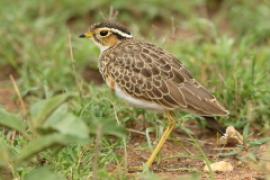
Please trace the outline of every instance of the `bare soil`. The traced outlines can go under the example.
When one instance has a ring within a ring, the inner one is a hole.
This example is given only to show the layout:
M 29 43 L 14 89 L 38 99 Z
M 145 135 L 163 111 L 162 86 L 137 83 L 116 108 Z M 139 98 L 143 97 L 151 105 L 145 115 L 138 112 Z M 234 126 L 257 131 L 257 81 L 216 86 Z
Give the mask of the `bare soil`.
M 104 83 L 103 79 L 102 78 L 102 77 L 97 69 L 92 68 L 89 66 L 85 67 L 85 68 L 82 73 L 82 76 L 85 81 L 91 83 L 98 85 L 100 85 Z
M 6 110 L 10 111 L 14 111 L 18 110 L 18 105 L 15 99 L 16 95 L 15 91 L 14 90 L 10 81 L 10 76 L 11 74 L 14 78 L 18 78 L 18 74 L 13 67 L 12 67 L 8 65 L 3 65 L 5 66 L 0 66 L 0 105 L 4 107 Z
M 19 75 L 18 74 L 14 68 L 10 65 L 3 65 L 1 66 L 0 67 L 0 82 L 2 81 L 9 80 L 9 76 L 11 75 L 15 78 L 18 78 Z
M 198 143 L 207 157 L 211 162 L 226 161 L 231 163 L 234 169 L 230 172 L 218 172 L 214 174 L 215 178 L 219 180 L 243 180 L 264 179 L 265 174 L 264 173 L 259 159 L 260 155 L 265 148 L 249 148 L 249 147 L 242 149 L 239 147 L 219 147 L 217 144 L 217 139 L 216 135 L 204 129 L 201 129 L 195 126 L 190 127 L 191 131 L 197 133 L 193 136 L 198 140 Z M 195 173 L 201 177 L 200 179 L 210 179 L 210 174 L 203 171 L 205 164 L 200 151 L 192 141 L 190 137 L 176 129 L 169 140 L 165 144 L 156 162 L 154 163 L 152 168 L 156 175 L 163 180 L 178 179 L 191 179 Z M 151 153 L 146 143 L 146 138 L 143 134 L 131 133 L 131 138 L 127 147 L 128 156 L 127 160 L 129 168 L 141 166 L 147 159 Z M 130 178 L 140 179 L 138 176 L 138 172 L 129 172 Z M 252 153 L 257 157 L 256 162 L 250 160 L 248 157 Z M 117 167 L 113 165 L 109 165 L 109 170 L 112 172 L 117 171 Z M 123 150 L 119 150 L 119 155 L 123 156 L 124 152 Z M 228 155 L 235 151 L 239 151 L 234 155 Z M 157 143 L 155 139 L 153 135 L 152 140 Z M 228 157 L 224 157 L 227 153 Z
M 15 95 L 14 89 L 13 91 L 11 88 L 1 87 L 1 82 L 0 84 L 0 104 L 2 107 L 3 105 L 5 109 L 9 111 L 16 111 L 18 109 L 18 105 L 15 101 L 14 99 Z

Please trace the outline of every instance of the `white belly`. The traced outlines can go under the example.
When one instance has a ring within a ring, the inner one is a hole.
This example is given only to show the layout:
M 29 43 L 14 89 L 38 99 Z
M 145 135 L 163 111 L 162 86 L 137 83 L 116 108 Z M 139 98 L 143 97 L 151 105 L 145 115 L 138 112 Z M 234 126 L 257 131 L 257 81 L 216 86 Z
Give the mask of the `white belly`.
M 133 106 L 141 108 L 148 109 L 161 112 L 165 111 L 164 107 L 161 106 L 156 103 L 137 99 L 131 96 L 124 92 L 116 85 L 115 90 L 116 95 L 121 98 L 125 100 L 130 104 Z

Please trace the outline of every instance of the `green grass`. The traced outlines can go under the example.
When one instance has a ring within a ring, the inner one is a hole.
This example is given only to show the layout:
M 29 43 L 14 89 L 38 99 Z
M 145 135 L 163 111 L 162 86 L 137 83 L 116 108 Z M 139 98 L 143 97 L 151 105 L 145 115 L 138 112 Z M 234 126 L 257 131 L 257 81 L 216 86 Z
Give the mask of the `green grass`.
M 86 65 L 96 68 L 99 51 L 93 44 L 78 38 L 79 34 L 87 30 L 90 23 L 102 20 L 109 15 L 110 6 L 119 11 L 117 19 L 128 25 L 138 38 L 144 38 L 166 49 L 180 59 L 190 70 L 197 79 L 214 92 L 217 97 L 231 111 L 231 117 L 219 119 L 227 125 L 232 125 L 240 129 L 250 127 L 248 134 L 264 136 L 270 129 L 270 50 L 270 3 L 266 1 L 237 1 L 231 0 L 224 2 L 219 12 L 210 19 L 206 15 L 206 1 L 202 0 L 186 1 L 181 2 L 176 0 L 168 4 L 167 1 L 153 0 L 147 2 L 140 0 L 135 4 L 130 1 L 118 0 L 114 1 L 104 0 L 98 1 L 70 0 L 54 1 L 50 0 L 42 1 L 17 1 L 13 3 L 6 0 L 0 2 L 0 66 L 11 66 L 19 75 L 17 82 L 22 95 L 28 107 L 28 112 L 25 116 L 21 111 L 9 113 L 3 111 L 1 117 L 13 118 L 19 131 L 26 131 L 27 137 L 16 135 L 15 141 L 8 138 L 14 132 L 1 129 L 0 134 L 0 163 L 4 172 L 10 173 L 13 177 L 30 179 L 35 177 L 35 173 L 42 173 L 47 174 L 51 170 L 69 179 L 87 179 L 97 174 L 102 179 L 129 179 L 124 170 L 120 170 L 113 174 L 107 171 L 107 165 L 113 163 L 120 167 L 125 167 L 125 156 L 120 157 L 116 152 L 120 149 L 124 150 L 129 141 L 129 137 L 124 127 L 131 123 L 140 123 L 138 117 L 143 114 L 148 124 L 157 133 L 157 137 L 161 134 L 160 129 L 165 128 L 165 121 L 159 116 L 154 113 L 128 107 L 125 103 L 115 97 L 105 85 L 99 86 L 92 83 L 88 83 L 81 77 Z M 151 172 L 141 174 L 142 178 L 157 178 Z M 148 145 L 142 143 L 142 147 L 148 150 L 152 147 L 150 141 Z M 41 142 L 47 142 L 50 148 L 45 149 Z M 33 149 L 39 147 L 41 152 L 37 154 Z M 21 125 L 17 121 L 24 120 L 26 125 Z M 184 115 L 184 119 L 191 119 L 189 115 Z M 28 145 L 39 139 L 32 147 Z M 182 30 L 173 33 L 174 28 Z M 66 99 L 60 96 L 72 96 Z M 8 80 L 0 83 L 9 84 Z M 47 166 L 41 170 L 36 168 Z M 35 168 L 37 172 L 30 173 Z M 15 125 L 5 124 L 9 127 Z M 73 54 L 71 57 L 71 46 Z M 54 136 L 54 140 L 49 139 Z

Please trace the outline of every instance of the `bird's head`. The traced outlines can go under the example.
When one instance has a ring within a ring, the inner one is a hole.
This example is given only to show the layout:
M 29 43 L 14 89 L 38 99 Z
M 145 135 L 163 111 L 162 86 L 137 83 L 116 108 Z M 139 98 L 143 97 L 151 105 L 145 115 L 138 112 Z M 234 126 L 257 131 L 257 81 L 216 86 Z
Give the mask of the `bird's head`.
M 103 23 L 92 24 L 88 32 L 82 34 L 78 37 L 92 39 L 97 46 L 103 51 L 119 43 L 120 42 L 129 38 L 133 38 L 133 37 L 127 28 L 123 26 L 120 24 L 113 22 L 101 22 Z

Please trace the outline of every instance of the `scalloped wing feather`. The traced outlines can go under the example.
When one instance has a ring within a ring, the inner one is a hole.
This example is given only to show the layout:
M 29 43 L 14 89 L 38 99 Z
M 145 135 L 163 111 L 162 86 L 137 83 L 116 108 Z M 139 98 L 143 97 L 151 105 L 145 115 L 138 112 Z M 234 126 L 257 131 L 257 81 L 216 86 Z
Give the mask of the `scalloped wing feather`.
M 155 103 L 164 109 L 164 111 L 169 110 L 181 109 L 181 110 L 204 116 L 221 116 L 228 115 L 228 111 L 220 104 L 212 94 L 193 78 L 189 72 L 178 59 L 161 49 L 151 44 L 132 40 L 126 40 L 116 46 L 109 49 L 103 53 L 100 59 L 100 70 L 104 78 L 114 79 L 118 88 L 120 88 L 122 93 L 133 98 L 140 100 L 144 103 Z

